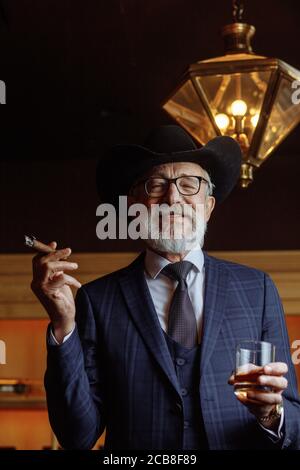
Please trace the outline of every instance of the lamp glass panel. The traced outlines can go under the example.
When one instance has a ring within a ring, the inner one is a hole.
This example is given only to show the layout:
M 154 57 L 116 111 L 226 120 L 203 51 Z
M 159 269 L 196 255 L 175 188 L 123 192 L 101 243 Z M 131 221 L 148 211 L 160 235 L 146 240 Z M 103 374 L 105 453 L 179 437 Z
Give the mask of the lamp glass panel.
M 246 134 L 250 145 L 258 121 L 271 73 L 271 71 L 254 71 L 249 73 L 217 74 L 213 75 L 197 76 L 196 81 L 202 89 L 207 99 L 213 115 L 218 123 L 216 116 L 225 114 L 228 118 L 228 127 L 219 126 L 221 134 L 231 136 L 235 134 L 235 128 L 236 122 L 232 112 L 231 106 L 234 101 L 241 100 L 246 104 L 247 108 L 242 121 L 243 127 L 243 132 Z
M 168 113 L 198 141 L 203 145 L 216 136 L 216 133 L 214 128 L 191 81 L 192 80 L 187 80 L 184 84 L 163 107 Z
M 265 160 L 280 143 L 300 121 L 300 104 L 294 104 L 292 101 L 292 95 L 293 91 L 291 84 L 292 80 L 284 76 L 281 80 L 278 90 L 268 121 L 258 153 L 258 158 L 261 160 Z

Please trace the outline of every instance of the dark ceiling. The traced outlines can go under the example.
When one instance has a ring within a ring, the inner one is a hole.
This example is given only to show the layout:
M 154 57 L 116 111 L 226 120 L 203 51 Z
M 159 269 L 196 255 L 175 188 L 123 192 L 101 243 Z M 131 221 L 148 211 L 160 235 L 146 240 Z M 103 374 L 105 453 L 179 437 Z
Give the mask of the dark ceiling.
M 0 0 L 0 78 L 7 84 L 7 105 L 0 108 L 0 150 L 2 162 L 0 166 L 0 251 L 20 251 L 20 240 L 24 231 L 34 230 L 43 238 L 53 236 L 81 251 L 98 249 L 95 233 L 95 215 L 96 195 L 94 185 L 95 158 L 102 156 L 110 145 L 123 142 L 140 143 L 152 127 L 172 121 L 161 109 L 162 100 L 173 90 L 182 74 L 191 62 L 223 54 L 220 27 L 232 21 L 230 0 L 85 0 Z M 236 190 L 216 213 L 209 229 L 207 243 L 208 249 L 299 249 L 300 232 L 299 213 L 300 189 L 300 126 L 298 126 L 257 174 L 254 184 L 246 191 Z M 253 41 L 254 51 L 258 54 L 277 57 L 300 69 L 300 2 L 295 0 L 249 0 L 245 2 L 244 21 L 255 25 L 257 31 Z M 76 204 L 85 218 L 79 220 L 74 208 Z M 55 189 L 64 202 L 58 204 L 54 195 Z M 89 229 L 82 232 L 81 222 Z M 50 224 L 49 213 L 54 217 Z M 82 178 L 85 171 L 88 179 Z
M 0 78 L 7 83 L 7 106 L 5 110 L 6 146 L 5 157 L 23 158 L 24 153 L 33 158 L 49 158 L 56 159 L 93 157 L 113 142 L 140 141 L 152 126 L 171 121 L 160 108 L 162 101 L 173 89 L 186 67 L 197 60 L 215 56 L 223 52 L 223 44 L 219 33 L 221 26 L 231 21 L 231 0 L 225 0 L 108 0 L 1 0 L 2 8 L 0 52 Z M 300 2 L 289 0 L 249 0 L 245 2 L 244 20 L 256 26 L 257 31 L 253 43 L 255 52 L 269 56 L 275 56 L 300 69 L 299 37 L 300 29 Z M 300 127 L 286 142 L 285 150 L 298 152 Z

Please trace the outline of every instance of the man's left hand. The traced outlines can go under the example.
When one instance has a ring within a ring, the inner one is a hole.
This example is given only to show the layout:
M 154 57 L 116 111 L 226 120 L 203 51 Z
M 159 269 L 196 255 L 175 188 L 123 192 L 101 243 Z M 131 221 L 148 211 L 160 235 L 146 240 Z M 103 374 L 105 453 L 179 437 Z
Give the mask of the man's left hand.
M 253 414 L 258 418 L 264 417 L 269 415 L 275 407 L 278 404 L 282 402 L 282 394 L 288 385 L 288 381 L 284 376 L 288 371 L 287 363 L 277 362 L 267 364 L 263 368 L 263 374 L 258 376 L 256 384 L 258 385 L 271 387 L 272 391 L 268 392 L 249 390 L 246 397 L 238 396 L 237 397 L 249 410 Z M 235 376 L 233 373 L 227 382 L 231 385 L 234 385 L 235 381 Z M 265 427 L 273 427 L 273 423 L 266 423 Z

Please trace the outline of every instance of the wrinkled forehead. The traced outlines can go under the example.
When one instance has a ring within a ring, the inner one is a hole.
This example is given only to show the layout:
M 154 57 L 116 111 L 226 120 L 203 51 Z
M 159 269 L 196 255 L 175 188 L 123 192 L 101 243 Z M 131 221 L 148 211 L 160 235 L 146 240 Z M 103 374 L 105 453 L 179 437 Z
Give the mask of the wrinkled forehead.
M 167 163 L 155 166 L 145 175 L 146 177 L 153 176 L 161 176 L 170 178 L 179 176 L 183 175 L 204 176 L 205 170 L 201 166 L 196 163 L 190 162 L 173 162 Z

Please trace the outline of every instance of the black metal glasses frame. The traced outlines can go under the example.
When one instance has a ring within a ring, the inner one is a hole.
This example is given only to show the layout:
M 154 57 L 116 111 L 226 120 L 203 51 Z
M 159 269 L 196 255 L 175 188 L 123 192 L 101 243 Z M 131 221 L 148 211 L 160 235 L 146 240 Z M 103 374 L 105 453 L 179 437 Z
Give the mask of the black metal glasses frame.
M 157 197 L 160 197 L 165 195 L 169 189 L 171 183 L 175 184 L 178 191 L 181 195 L 190 196 L 195 195 L 200 191 L 201 185 L 202 180 L 208 184 L 210 183 L 203 177 L 196 175 L 183 175 L 185 176 L 181 176 L 174 178 L 156 177 L 151 177 L 144 180 L 138 182 L 137 184 L 144 183 L 144 185 L 145 191 L 148 196 L 151 196 L 151 192 L 149 192 L 147 188 L 147 184 L 150 180 L 155 179 L 159 179 L 164 180 L 169 183 L 166 187 L 165 191 L 161 194 L 160 193 Z M 189 193 L 182 192 L 182 191 L 178 186 L 177 181 L 180 179 L 184 178 L 188 178 L 190 177 L 198 179 L 199 183 L 199 187 L 198 187 L 197 191 L 196 191 L 192 193 L 188 192 Z M 153 194 L 152 192 L 152 196 L 152 197 L 156 197 Z

